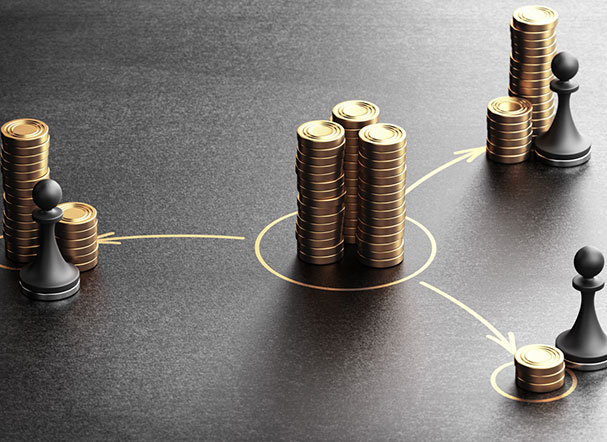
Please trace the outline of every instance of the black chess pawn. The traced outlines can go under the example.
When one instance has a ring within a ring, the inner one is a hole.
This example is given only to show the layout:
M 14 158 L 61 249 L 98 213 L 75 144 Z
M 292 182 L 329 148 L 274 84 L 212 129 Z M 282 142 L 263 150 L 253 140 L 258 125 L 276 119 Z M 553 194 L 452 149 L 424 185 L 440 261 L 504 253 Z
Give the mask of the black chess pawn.
M 581 306 L 576 320 L 572 328 L 560 334 L 556 340 L 556 347 L 563 351 L 567 365 L 571 368 L 583 371 L 593 371 L 607 368 L 607 336 L 602 329 L 597 317 L 594 303 L 595 293 L 603 288 L 605 284 L 601 278 L 597 277 L 604 265 L 604 255 L 595 247 L 585 246 L 577 252 L 574 259 L 574 266 L 579 274 L 573 278 L 573 287 L 581 292 L 582 296 Z
M 589 160 L 591 155 L 591 141 L 578 131 L 572 117 L 570 106 L 570 95 L 579 89 L 579 84 L 571 80 L 578 72 L 579 64 L 577 58 L 566 52 L 560 52 L 553 58 L 551 66 L 554 75 L 558 78 L 551 81 L 550 89 L 558 94 L 558 108 L 552 124 L 548 131 L 536 137 L 534 141 L 534 146 L 537 158 L 543 163 L 557 167 L 569 167 L 581 165 Z
M 67 298 L 77 293 L 80 287 L 80 272 L 75 266 L 66 262 L 58 248 L 55 236 L 55 226 L 63 217 L 63 210 L 57 207 L 62 197 L 62 189 L 56 181 L 48 179 L 38 182 L 32 191 L 34 203 L 40 208 L 33 211 L 33 219 L 40 224 L 40 246 L 35 260 L 20 271 L 20 282 L 23 294 L 32 299 L 51 301 L 55 301 Z

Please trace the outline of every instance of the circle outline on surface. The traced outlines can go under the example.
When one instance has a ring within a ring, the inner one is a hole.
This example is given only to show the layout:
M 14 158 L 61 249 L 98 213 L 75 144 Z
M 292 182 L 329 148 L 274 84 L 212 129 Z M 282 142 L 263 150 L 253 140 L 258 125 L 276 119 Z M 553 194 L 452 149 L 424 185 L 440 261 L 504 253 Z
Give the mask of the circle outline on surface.
M 572 384 L 569 389 L 559 395 L 552 397 L 540 399 L 527 399 L 515 396 L 505 392 L 497 385 L 497 377 L 501 371 L 510 366 L 514 365 L 514 361 L 511 361 L 502 365 L 495 369 L 491 375 L 490 380 L 492 386 L 495 391 L 502 396 L 513 401 L 529 403 L 545 403 L 554 402 L 570 395 L 577 387 L 578 383 L 578 379 L 574 372 L 570 369 L 566 367 L 566 373 L 568 373 L 572 380 Z
M 274 269 L 266 262 L 261 253 L 261 242 L 266 233 L 273 227 L 279 223 L 295 215 L 299 212 L 295 211 L 279 218 L 268 224 L 258 235 L 255 242 L 255 254 L 257 259 L 264 268 L 274 275 L 283 280 L 296 285 L 312 289 L 339 292 L 352 292 L 367 291 L 394 286 L 407 281 L 419 275 L 428 268 L 436 257 L 437 249 L 437 244 L 435 239 L 431 232 L 423 225 L 419 222 L 407 216 L 406 220 L 419 227 L 429 240 L 431 245 L 431 250 L 430 255 L 426 261 L 421 267 L 411 274 L 397 280 L 386 283 L 373 286 L 357 287 L 348 288 L 346 287 L 334 287 L 320 286 L 299 281 L 291 278 L 280 273 Z

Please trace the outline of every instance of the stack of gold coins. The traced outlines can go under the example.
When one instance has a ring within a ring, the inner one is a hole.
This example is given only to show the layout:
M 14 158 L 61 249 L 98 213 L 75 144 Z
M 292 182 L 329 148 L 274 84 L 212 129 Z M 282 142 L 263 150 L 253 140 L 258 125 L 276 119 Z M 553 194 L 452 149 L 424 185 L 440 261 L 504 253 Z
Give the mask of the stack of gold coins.
M 345 128 L 345 146 L 344 169 L 346 191 L 344 227 L 344 239 L 347 244 L 356 244 L 356 228 L 358 220 L 358 199 L 357 195 L 358 189 L 358 160 L 359 140 L 358 133 L 361 128 L 379 122 L 379 108 L 375 105 L 367 101 L 355 100 L 341 102 L 333 107 L 331 120 L 340 124 Z
M 38 181 L 49 178 L 50 170 L 48 166 L 49 148 L 50 139 L 48 127 L 45 123 L 34 119 L 17 119 L 5 123 L 0 129 L 2 141 L 1 159 L 4 195 L 3 200 L 4 204 L 3 231 L 7 259 L 22 263 L 31 262 L 36 256 L 39 245 L 39 227 L 32 217 L 32 212 L 37 208 L 32 199 L 32 189 Z
M 536 136 L 547 131 L 550 127 L 555 115 L 555 104 L 553 91 L 549 88 L 552 78 L 551 63 L 556 51 L 556 27 L 558 20 L 558 13 L 550 8 L 542 6 L 524 6 L 514 11 L 511 23 L 511 38 L 512 50 L 510 60 L 510 73 L 509 94 L 527 99 L 533 106 L 533 135 Z
M 63 218 L 56 226 L 56 232 L 57 243 L 62 254 L 67 261 L 73 264 L 82 272 L 92 269 L 97 265 L 98 261 L 97 220 L 97 212 L 95 208 L 85 203 L 77 202 L 66 202 L 58 205 L 63 211 Z
M 530 157 L 532 144 L 532 123 L 531 119 L 532 107 L 530 102 L 522 98 L 506 96 L 493 99 L 487 106 L 487 129 L 486 152 L 488 158 L 496 162 L 507 164 L 521 163 Z
M 343 230 L 345 190 L 343 165 L 345 134 L 343 127 L 336 123 L 324 120 L 315 120 L 303 124 L 297 128 L 298 147 L 296 161 L 296 167 L 298 194 L 297 200 L 298 208 L 296 227 L 296 235 L 298 247 L 298 257 L 304 262 L 321 265 L 334 263 L 342 259 L 344 252 Z
M 547 345 L 534 344 L 525 346 L 517 350 L 515 354 L 514 360 L 516 371 L 516 382 L 519 387 L 528 391 L 539 393 L 551 392 L 560 388 L 564 385 L 565 377 L 565 366 L 564 355 L 561 350 L 555 347 Z
M 359 184 L 358 188 L 359 206 L 356 242 L 359 261 L 368 266 L 378 268 L 390 267 L 402 263 L 404 255 L 404 232 L 406 211 L 405 202 L 406 158 L 406 132 L 396 125 L 381 123 L 367 126 L 360 130 L 359 163 Z

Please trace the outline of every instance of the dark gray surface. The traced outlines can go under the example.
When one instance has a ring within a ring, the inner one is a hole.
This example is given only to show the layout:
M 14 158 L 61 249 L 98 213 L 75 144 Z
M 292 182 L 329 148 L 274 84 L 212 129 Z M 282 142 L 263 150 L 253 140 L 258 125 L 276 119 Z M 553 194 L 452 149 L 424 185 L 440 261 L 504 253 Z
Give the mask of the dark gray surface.
M 117 245 L 101 245 L 100 267 L 82 276 L 82 291 L 75 300 L 53 304 L 31 303 L 19 293 L 17 273 L 0 270 L 0 438 L 6 440 L 531 440 L 601 440 L 607 429 L 607 372 L 579 375 L 579 386 L 568 399 L 536 406 L 511 401 L 495 393 L 488 380 L 494 369 L 512 358 L 504 349 L 485 338 L 487 329 L 464 311 L 418 283 L 425 280 L 467 304 L 503 332 L 514 331 L 518 344 L 549 343 L 574 322 L 580 298 L 571 287 L 573 255 L 581 245 L 591 244 L 607 251 L 605 122 L 606 12 L 603 3 L 551 2 L 560 14 L 558 45 L 580 58 L 579 89 L 571 103 L 578 128 L 592 139 L 594 152 L 590 164 L 571 170 L 552 169 L 533 163 L 504 168 L 480 158 L 470 164 L 460 163 L 433 177 L 407 196 L 408 214 L 428 227 L 438 242 L 438 256 L 423 274 L 403 284 L 377 291 L 339 294 L 297 287 L 274 276 L 258 264 L 253 241 L 268 222 L 295 210 L 295 129 L 302 121 L 328 117 L 332 105 L 346 98 L 365 98 L 380 105 L 383 120 L 401 125 L 409 132 L 408 179 L 409 184 L 453 158 L 452 151 L 484 144 L 486 102 L 507 92 L 510 14 L 521 2 L 460 2 L 458 6 L 425 2 L 167 2 L 163 1 L 19 2 L 4 0 L 0 7 L 1 71 L 0 120 L 32 115 L 50 124 L 52 176 L 63 185 L 64 199 L 91 202 L 99 211 L 100 231 L 126 235 L 165 233 L 241 234 L 246 240 L 182 239 L 133 240 Z M 409 222 L 405 266 L 383 272 L 364 271 L 349 258 L 335 270 L 312 270 L 296 261 L 291 217 L 269 231 L 262 244 L 263 255 L 277 270 L 315 282 L 354 285 L 386 282 L 412 272 L 429 254 L 428 240 Z M 607 292 L 597 294 L 598 315 L 607 324 Z M 511 371 L 498 377 L 503 389 L 514 391 Z

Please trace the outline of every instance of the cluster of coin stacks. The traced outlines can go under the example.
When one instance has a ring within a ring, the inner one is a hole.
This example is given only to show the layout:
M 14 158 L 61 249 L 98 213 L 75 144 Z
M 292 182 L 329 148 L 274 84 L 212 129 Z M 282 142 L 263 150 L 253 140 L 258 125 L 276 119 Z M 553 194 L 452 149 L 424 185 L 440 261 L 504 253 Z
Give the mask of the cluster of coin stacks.
M 366 101 L 356 100 L 349 100 L 337 104 L 332 110 L 331 120 L 338 123 L 344 127 L 345 131 L 345 146 L 344 169 L 346 193 L 345 204 L 344 233 L 344 241 L 348 244 L 356 244 L 356 228 L 358 221 L 358 160 L 359 140 L 358 133 L 361 128 L 379 122 L 379 108 L 372 103 Z
M 97 265 L 98 261 L 97 220 L 97 212 L 95 208 L 85 203 L 77 202 L 66 202 L 56 206 L 63 210 L 63 218 L 56 226 L 56 232 L 57 243 L 62 254 L 65 260 L 73 264 L 82 272 L 92 269 Z
M 523 162 L 531 156 L 532 142 L 532 106 L 529 101 L 516 97 L 506 96 L 493 99 L 487 106 L 487 129 L 486 152 L 488 158 L 496 162 L 506 164 L 513 164 Z
M 401 128 L 391 124 L 380 123 L 367 126 L 360 130 L 358 195 L 359 205 L 356 241 L 359 261 L 365 265 L 376 268 L 390 267 L 402 263 L 404 255 L 404 232 L 406 211 L 405 202 L 406 160 L 406 132 Z
M 532 103 L 533 107 L 532 119 L 533 123 L 533 137 L 546 132 L 550 127 L 556 111 L 553 91 L 550 88 L 550 83 L 553 78 L 551 67 L 552 60 L 556 53 L 556 27 L 558 20 L 558 13 L 550 8 L 542 6 L 525 6 L 514 11 L 511 23 L 511 38 L 512 50 L 510 60 L 509 95 L 523 97 Z
M 553 391 L 563 387 L 565 380 L 565 362 L 563 353 L 557 347 L 535 344 L 522 347 L 515 353 L 514 361 L 516 370 L 516 384 L 521 388 L 525 390 L 537 393 L 544 393 Z
M 6 123 L 0 128 L 2 142 L 1 159 L 4 192 L 3 199 L 4 206 L 3 227 L 3 233 L 7 258 L 15 262 L 24 263 L 32 261 L 36 257 L 39 246 L 39 227 L 32 217 L 32 212 L 37 208 L 32 197 L 32 190 L 38 181 L 49 178 L 50 170 L 48 166 L 49 148 L 50 139 L 48 126 L 43 122 L 33 119 L 16 119 Z
M 315 120 L 302 124 L 297 130 L 298 146 L 296 164 L 298 195 L 297 199 L 298 209 L 296 225 L 296 235 L 298 247 L 298 257 L 304 262 L 321 265 L 334 263 L 343 258 L 344 252 L 343 225 L 345 208 L 344 204 L 346 193 L 345 189 L 343 163 L 344 155 L 345 133 L 343 127 L 337 123 L 325 120 Z

